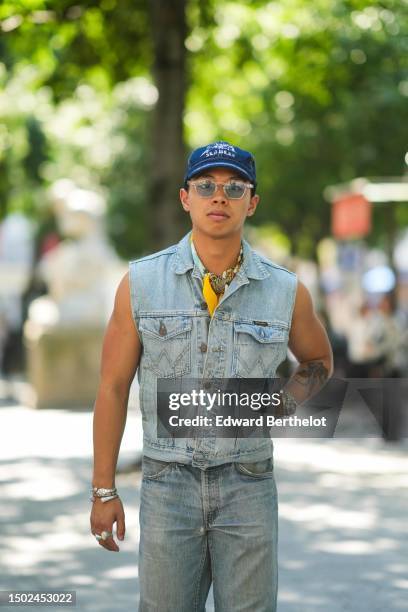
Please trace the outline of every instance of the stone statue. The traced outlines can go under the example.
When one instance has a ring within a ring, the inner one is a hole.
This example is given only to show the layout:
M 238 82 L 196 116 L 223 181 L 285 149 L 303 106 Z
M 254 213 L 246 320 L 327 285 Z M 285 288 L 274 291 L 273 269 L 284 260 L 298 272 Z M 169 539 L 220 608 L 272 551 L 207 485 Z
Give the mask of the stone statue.
M 101 196 L 94 192 L 77 188 L 71 181 L 64 179 L 54 184 L 50 193 L 60 231 L 65 238 L 57 247 L 46 253 L 40 261 L 38 272 L 49 288 L 49 295 L 34 300 L 30 307 L 29 318 L 44 325 L 69 327 L 76 326 L 105 326 L 112 308 L 114 290 L 126 269 L 108 243 L 104 226 L 105 203 Z
M 104 227 L 105 203 L 102 197 L 94 192 L 77 188 L 71 181 L 65 179 L 55 183 L 51 189 L 50 194 L 60 231 L 64 238 L 58 245 L 44 254 L 38 265 L 38 272 L 49 288 L 48 295 L 37 298 L 30 304 L 24 330 L 25 342 L 27 349 L 27 375 L 34 395 L 28 402 L 37 407 L 91 407 L 95 397 L 99 376 L 100 355 L 104 331 L 113 306 L 115 289 L 128 266 L 121 262 L 109 244 Z

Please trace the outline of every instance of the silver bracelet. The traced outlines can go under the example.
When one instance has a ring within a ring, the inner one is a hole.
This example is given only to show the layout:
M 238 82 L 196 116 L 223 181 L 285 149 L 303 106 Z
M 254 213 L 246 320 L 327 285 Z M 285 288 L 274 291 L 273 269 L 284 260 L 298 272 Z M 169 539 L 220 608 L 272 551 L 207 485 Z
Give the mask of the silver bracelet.
M 117 491 L 116 487 L 114 488 L 103 488 L 93 487 L 91 490 L 92 495 L 93 495 L 100 498 L 109 496 L 113 495 L 117 493 Z
M 119 498 L 119 495 L 117 494 L 114 495 L 101 498 L 102 503 L 105 503 L 113 499 Z
M 100 499 L 102 503 L 105 503 L 113 499 L 119 498 L 119 496 L 116 492 L 115 494 L 107 496 L 100 497 L 96 497 L 93 495 L 89 498 L 91 502 L 95 502 L 97 500 L 95 499 Z

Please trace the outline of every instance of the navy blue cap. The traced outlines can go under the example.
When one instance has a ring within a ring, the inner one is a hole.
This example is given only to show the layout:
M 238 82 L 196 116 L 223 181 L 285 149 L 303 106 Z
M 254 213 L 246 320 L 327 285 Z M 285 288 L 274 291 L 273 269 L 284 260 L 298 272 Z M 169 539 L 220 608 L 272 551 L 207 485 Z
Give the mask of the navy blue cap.
M 232 168 L 256 186 L 256 174 L 255 161 L 253 155 L 249 152 L 223 141 L 219 141 L 196 149 L 191 154 L 188 160 L 184 181 L 185 183 L 194 176 L 202 173 L 211 168 L 218 167 Z

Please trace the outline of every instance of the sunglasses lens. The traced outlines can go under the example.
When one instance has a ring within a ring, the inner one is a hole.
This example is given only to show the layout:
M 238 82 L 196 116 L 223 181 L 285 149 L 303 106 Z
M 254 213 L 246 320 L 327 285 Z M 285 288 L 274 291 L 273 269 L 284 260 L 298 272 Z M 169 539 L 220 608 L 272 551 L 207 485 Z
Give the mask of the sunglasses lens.
M 201 197 L 209 197 L 213 195 L 216 189 L 216 184 L 212 181 L 207 180 L 209 181 L 203 181 L 195 183 L 197 192 Z
M 228 198 L 233 199 L 239 199 L 244 195 L 246 188 L 245 184 L 240 182 L 232 182 L 225 185 L 225 191 Z
M 224 191 L 226 196 L 230 199 L 238 199 L 242 198 L 245 193 L 246 189 L 245 183 L 238 181 L 231 181 L 231 182 L 224 184 Z M 211 180 L 204 180 L 195 183 L 195 187 L 197 192 L 200 197 L 207 198 L 213 196 L 216 191 L 217 187 L 217 183 Z

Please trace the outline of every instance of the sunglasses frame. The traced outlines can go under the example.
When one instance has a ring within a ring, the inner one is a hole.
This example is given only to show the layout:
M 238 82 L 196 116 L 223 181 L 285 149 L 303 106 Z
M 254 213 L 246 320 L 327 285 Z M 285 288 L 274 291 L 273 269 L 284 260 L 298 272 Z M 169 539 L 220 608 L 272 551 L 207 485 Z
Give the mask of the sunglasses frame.
M 202 198 L 207 199 L 213 197 L 216 192 L 219 185 L 223 185 L 223 192 L 226 197 L 233 200 L 238 200 L 242 199 L 245 195 L 248 189 L 254 188 L 254 185 L 251 183 L 247 183 L 240 180 L 235 182 L 239 182 L 244 185 L 245 189 L 243 193 L 240 197 L 235 198 L 228 196 L 225 190 L 225 186 L 230 184 L 234 181 L 222 182 L 217 182 L 211 179 L 203 179 L 199 180 L 188 180 L 187 183 L 189 185 L 194 185 L 197 195 Z M 215 187 L 214 192 L 210 195 L 204 196 L 198 192 L 197 185 L 201 182 L 207 181 L 206 180 L 212 183 Z

